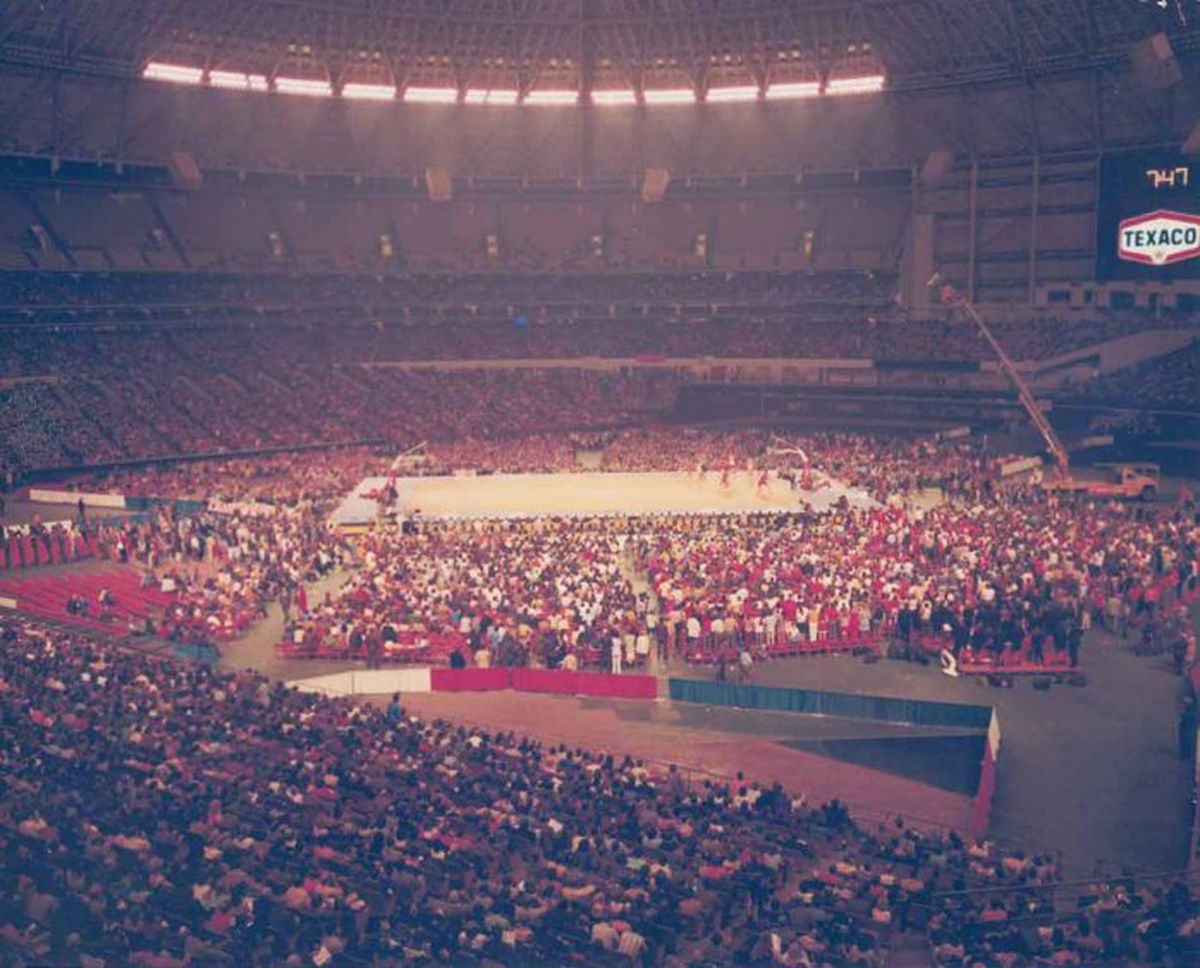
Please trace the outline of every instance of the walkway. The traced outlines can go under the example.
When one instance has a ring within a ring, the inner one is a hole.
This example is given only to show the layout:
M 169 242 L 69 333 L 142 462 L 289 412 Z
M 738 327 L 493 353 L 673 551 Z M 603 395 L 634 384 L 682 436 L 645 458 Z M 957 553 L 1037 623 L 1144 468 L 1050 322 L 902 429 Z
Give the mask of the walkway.
M 285 624 L 281 606 L 276 602 L 271 602 L 267 609 L 267 617 L 258 622 L 242 638 L 221 645 L 220 667 L 232 670 L 252 669 L 273 678 L 294 679 L 301 670 L 305 677 L 323 675 L 361 667 L 361 663 L 349 660 L 337 662 L 329 661 L 303 660 L 302 671 L 297 660 L 279 659 L 276 654 L 275 645 L 282 640 Z M 324 578 L 305 585 L 309 603 L 316 604 L 342 587 L 349 578 L 349 572 L 339 567 Z

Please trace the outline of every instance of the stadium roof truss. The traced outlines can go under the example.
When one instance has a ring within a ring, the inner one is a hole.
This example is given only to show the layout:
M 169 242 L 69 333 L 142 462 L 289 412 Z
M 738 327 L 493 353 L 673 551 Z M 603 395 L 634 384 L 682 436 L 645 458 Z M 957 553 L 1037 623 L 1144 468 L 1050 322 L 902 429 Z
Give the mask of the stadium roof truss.
M 1101 69 L 1127 60 L 1130 44 L 1158 31 L 1168 33 L 1178 56 L 1200 50 L 1200 5 L 1191 0 L 1168 0 L 1165 6 L 1142 0 L 252 0 L 12 0 L 0 6 L 0 63 L 134 77 L 150 59 L 214 69 L 319 79 L 339 89 L 344 83 L 467 88 L 574 90 L 586 95 L 594 88 L 690 87 L 700 94 L 712 86 L 766 85 L 885 72 L 890 88 L 913 90 L 1008 81 L 1034 82 L 1038 77 Z

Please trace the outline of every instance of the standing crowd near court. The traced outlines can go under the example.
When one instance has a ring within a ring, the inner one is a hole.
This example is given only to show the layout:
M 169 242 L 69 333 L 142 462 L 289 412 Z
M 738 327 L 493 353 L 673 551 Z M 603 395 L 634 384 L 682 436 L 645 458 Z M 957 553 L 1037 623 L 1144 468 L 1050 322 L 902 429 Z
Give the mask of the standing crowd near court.
M 357 658 L 374 663 L 409 660 L 631 670 L 648 666 L 652 657 L 716 663 L 816 650 L 885 649 L 948 651 L 956 660 L 1040 662 L 1052 654 L 1078 666 L 1086 630 L 1100 624 L 1150 650 L 1178 652 L 1181 664 L 1193 661 L 1196 645 L 1182 608 L 1196 595 L 1199 540 L 1192 502 L 1148 506 L 1044 494 L 1032 486 L 1000 482 L 997 459 L 977 447 L 932 441 L 890 443 L 871 462 L 869 438 L 827 435 L 795 442 L 816 488 L 824 477 L 839 476 L 874 493 L 882 504 L 860 509 L 840 501 L 827 511 L 528 520 L 423 522 L 414 532 L 383 528 L 353 541 L 325 524 L 330 484 L 370 455 L 345 454 L 330 462 L 328 476 L 309 470 L 302 478 L 327 498 L 317 502 L 277 488 L 289 500 L 253 508 L 177 515 L 165 510 L 98 529 L 99 553 L 167 577 L 179 593 L 157 630 L 180 640 L 229 639 L 243 632 L 276 600 L 285 606 L 284 655 Z M 693 442 L 717 462 L 797 460 L 758 431 L 730 435 L 698 434 Z M 631 467 L 631 454 L 662 443 L 662 434 L 628 432 L 603 441 L 622 455 L 616 466 Z M 907 500 L 913 489 L 938 486 L 948 499 L 938 507 Z M 307 586 L 342 567 L 345 584 L 310 597 Z M 228 489 L 258 476 L 240 461 L 230 466 Z M 661 465 L 679 470 L 687 463 L 666 446 Z M 287 473 L 272 457 L 264 473 L 274 480 Z M 540 438 L 529 446 L 543 455 L 548 444 Z M 777 475 L 770 487 L 789 486 Z

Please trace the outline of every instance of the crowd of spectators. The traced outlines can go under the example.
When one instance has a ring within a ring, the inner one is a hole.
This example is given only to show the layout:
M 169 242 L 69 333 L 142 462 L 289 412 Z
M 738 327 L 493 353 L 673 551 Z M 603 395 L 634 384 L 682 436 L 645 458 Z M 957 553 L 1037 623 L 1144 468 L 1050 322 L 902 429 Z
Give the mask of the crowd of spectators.
M 406 716 L 397 700 L 384 708 L 302 694 L 248 673 L 236 675 L 115 649 L 17 619 L 0 629 L 0 952 L 13 963 L 107 966 L 266 965 L 484 966 L 581 963 L 683 968 L 716 965 L 883 966 L 892 939 L 927 935 L 937 965 L 1012 964 L 1037 957 L 1062 965 L 1114 958 L 1185 964 L 1196 951 L 1197 905 L 1184 884 L 1103 885 L 1073 913 L 1053 910 L 1054 859 L 890 823 L 863 830 L 840 804 L 810 805 L 779 788 L 743 780 L 687 782 L 679 772 L 622 757 Z
M 459 470 L 480 473 L 564 473 L 586 471 L 631 472 L 684 472 L 717 476 L 727 471 L 775 471 L 801 478 L 812 453 L 819 464 L 812 482 L 836 479 L 868 491 L 879 500 L 925 487 L 939 487 L 946 493 L 984 493 L 994 473 L 992 458 L 970 446 L 955 447 L 924 440 L 845 434 L 795 434 L 758 429 L 720 431 L 657 424 L 636 429 L 472 437 L 425 443 L 395 469 L 398 475 L 447 475 Z M 173 462 L 84 474 L 72 479 L 71 486 L 82 491 L 99 491 L 146 497 L 268 501 L 289 504 L 304 500 L 329 500 L 347 493 L 364 478 L 383 476 L 393 468 L 389 449 L 361 446 L 231 458 Z
M 473 438 L 436 443 L 429 446 L 427 458 L 420 471 L 429 474 L 447 474 L 459 469 L 487 473 L 563 473 L 583 469 L 578 459 L 580 451 L 603 446 L 604 437 L 574 433 L 534 434 L 501 439 Z
M 165 635 L 186 638 L 228 638 L 245 630 L 271 601 L 283 601 L 289 622 L 282 646 L 292 655 L 348 655 L 376 660 L 428 656 L 430 641 L 466 662 L 627 667 L 645 663 L 650 651 L 702 659 L 747 647 L 764 655 L 799 643 L 839 647 L 937 638 L 960 659 L 1020 657 L 1036 663 L 1052 652 L 1078 660 L 1082 635 L 1093 622 L 1174 643 L 1181 628 L 1172 607 L 1196 593 L 1200 537 L 1187 505 L 1145 506 L 1050 495 L 1028 486 L 1001 485 L 995 457 L 972 443 L 824 435 L 785 439 L 760 430 L 718 432 L 665 429 L 587 436 L 547 435 L 494 447 L 463 444 L 427 455 L 426 473 L 468 466 L 486 470 L 560 471 L 577 468 L 576 448 L 605 446 L 602 467 L 625 470 L 673 470 L 765 480 L 768 488 L 786 487 L 785 474 L 802 487 L 822 489 L 832 480 L 860 488 L 876 500 L 869 508 L 843 501 L 822 512 L 486 522 L 426 522 L 418 531 L 380 530 L 352 547 L 325 523 L 328 503 L 384 461 L 364 449 L 319 453 L 306 471 L 307 454 L 181 467 L 175 481 L 201 480 L 211 494 L 273 499 L 275 506 L 178 516 L 167 510 L 105 526 L 100 533 L 101 554 L 169 576 L 181 594 L 161 623 Z M 353 556 L 353 574 L 338 594 L 311 603 L 300 589 Z M 633 568 L 645 569 L 658 604 L 635 596 L 628 576 Z M 947 501 L 933 508 L 908 501 L 914 490 L 938 487 Z
M 716 473 L 735 468 L 739 470 L 758 464 L 766 466 L 771 435 L 762 429 L 722 432 L 683 427 L 672 428 L 646 427 L 615 432 L 603 450 L 601 465 L 604 470 L 619 472 L 682 471 L 697 473 L 702 469 Z
M 351 325 L 217 322 L 53 330 L 31 326 L 5 342 L 0 375 L 24 380 L 0 387 L 0 465 L 15 472 L 130 459 L 380 440 L 396 445 L 638 424 L 672 410 L 679 387 L 696 375 L 662 362 L 668 359 L 737 358 L 746 360 L 875 358 L 895 361 L 976 363 L 993 355 L 968 323 L 875 317 L 843 309 L 829 314 L 651 310 L 628 314 L 613 307 L 599 315 L 523 312 L 511 306 L 503 312 L 430 319 L 410 313 Z M 1045 357 L 1161 322 L 1126 313 L 1089 320 L 1037 319 L 992 327 L 1013 358 Z M 1156 369 L 1108 378 L 1097 394 L 1137 393 L 1137 402 L 1184 407 L 1195 398 L 1194 362 L 1185 354 Z M 495 366 L 497 360 L 620 358 L 637 362 L 619 370 Z M 431 368 L 415 363 L 479 361 L 477 368 Z
M 331 500 L 349 493 L 363 478 L 396 475 L 448 475 L 460 470 L 478 473 L 564 473 L 586 471 L 633 472 L 660 471 L 719 476 L 727 471 L 775 471 L 800 483 L 812 454 L 819 458 L 809 484 L 836 479 L 863 489 L 879 499 L 925 487 L 940 487 L 945 493 L 982 493 L 991 480 L 991 458 L 971 447 L 945 446 L 931 440 L 909 440 L 868 435 L 798 434 L 757 429 L 720 431 L 656 424 L 634 429 L 517 434 L 424 441 L 394 466 L 395 446 L 354 446 L 291 451 L 250 456 L 173 461 L 81 473 L 68 479 L 67 487 L 83 492 L 101 492 L 151 498 L 265 502 L 283 504 Z
M 1088 884 L 1075 898 L 1075 911 L 1064 917 L 1050 918 L 1045 894 L 1031 887 L 1009 897 L 1020 897 L 1026 902 L 1020 911 L 1002 894 L 985 897 L 983 903 L 946 904 L 930 918 L 927 930 L 931 945 L 931 964 L 938 968 L 960 968 L 967 965 L 991 964 L 1008 968 L 1028 964 L 1075 966 L 1122 964 L 1188 964 L 1200 953 L 1200 922 L 1190 886 L 1183 880 L 1131 879 Z M 1001 863 L 1014 864 L 1010 858 Z
M 385 475 L 393 457 L 369 447 L 348 447 L 211 460 L 180 461 L 84 474 L 72 480 L 71 485 L 81 491 L 113 493 L 141 497 L 200 500 L 215 499 L 226 502 L 261 502 L 293 506 L 305 502 L 325 502 L 347 494 L 365 477 Z
M 607 437 L 602 457 L 602 468 L 615 471 L 683 471 L 716 475 L 745 470 L 756 475 L 763 469 L 776 471 L 810 485 L 834 480 L 863 490 L 880 501 L 928 487 L 937 487 L 949 495 L 983 495 L 996 475 L 995 460 L 984 450 L 969 443 L 959 446 L 927 438 L 889 438 L 864 434 L 795 434 L 767 429 L 707 430 L 685 427 L 648 427 L 614 432 Z
M 16 474 L 19 469 L 31 467 L 49 467 L 92 460 L 115 459 L 123 454 L 97 432 L 95 426 L 81 414 L 69 412 L 50 384 L 30 383 L 0 389 L 0 469 L 5 477 Z
M 56 330 L 31 326 L 14 336 L 2 361 L 5 376 L 39 376 L 50 372 L 104 375 L 106 361 L 120 362 L 124 355 L 168 365 L 170 377 L 204 376 L 204 367 L 233 370 L 247 357 L 314 365 L 436 361 L 606 358 L 875 359 L 889 361 L 975 363 L 995 356 L 969 321 L 869 316 L 844 309 L 826 314 L 801 310 L 775 313 L 716 307 L 643 307 L 633 310 L 612 306 L 570 314 L 464 311 L 441 320 L 410 313 L 394 319 L 325 320 L 325 325 L 295 317 L 223 323 L 202 319 L 173 327 L 145 324 Z M 1197 326 L 1191 316 L 1162 321 L 1130 314 L 1115 313 L 1086 319 L 1038 318 L 989 324 L 1009 355 L 1016 359 L 1043 359 L 1149 328 Z
M 703 270 L 689 272 L 547 273 L 492 271 L 477 272 L 377 273 L 305 272 L 228 273 L 218 272 L 123 272 L 117 273 L 1 272 L 7 297 L 0 305 L 6 309 L 48 307 L 123 306 L 127 307 L 312 305 L 328 308 L 357 302 L 372 306 L 437 305 L 520 305 L 524 302 L 596 302 L 616 294 L 628 302 L 681 301 L 786 301 L 814 299 L 888 300 L 891 278 L 851 271 L 829 273 Z
M 1193 342 L 1188 347 L 1125 370 L 1100 377 L 1077 387 L 1071 396 L 1077 399 L 1140 409 L 1172 411 L 1194 414 L 1200 399 L 1200 342 Z
M 999 485 L 993 459 L 968 445 L 923 441 L 879 445 L 880 460 L 870 462 L 870 440 L 840 435 L 805 439 L 812 485 L 839 475 L 871 491 L 880 503 L 859 509 L 842 500 L 826 511 L 721 515 L 668 515 L 486 523 L 478 521 L 426 523 L 418 533 L 380 532 L 364 545 L 355 575 L 340 595 L 295 618 L 283 643 L 289 654 L 401 658 L 416 643 L 445 642 L 443 657 L 458 650 L 463 661 L 572 664 L 618 669 L 644 663 L 651 651 L 705 661 L 746 649 L 763 657 L 798 645 L 843 648 L 893 644 L 915 648 L 931 638 L 961 661 L 1042 663 L 1053 654 L 1078 665 L 1083 633 L 1100 622 L 1122 636 L 1134 629 L 1160 643 L 1187 640 L 1179 605 L 1197 596 L 1200 538 L 1190 504 L 1152 507 L 1047 495 L 1031 486 Z M 906 500 L 912 488 L 940 485 L 948 501 L 932 509 Z M 633 567 L 646 570 L 656 604 L 634 597 L 627 577 Z M 734 455 L 764 440 L 746 431 L 723 441 Z M 733 462 L 733 475 L 758 474 Z M 664 465 L 670 468 L 676 456 L 664 449 Z M 767 486 L 787 486 L 775 475 Z
M 20 962 L 106 966 L 555 964 L 570 960 L 676 968 L 720 964 L 882 967 L 896 935 L 923 934 L 938 968 L 1116 959 L 1183 964 L 1197 952 L 1197 904 L 1182 883 L 1100 885 L 1070 914 L 1053 905 L 1054 860 L 895 825 L 862 830 L 838 804 L 817 807 L 748 780 L 688 785 L 676 769 L 407 717 L 396 702 L 384 709 L 298 694 L 259 678 L 123 652 L 16 618 L 3 624 L 0 673 L 0 952 Z M 653 648 L 672 656 L 794 642 L 941 639 L 957 655 L 1077 651 L 1083 630 L 1098 622 L 1118 636 L 1172 627 L 1200 580 L 1200 533 L 1193 504 L 1145 506 L 1041 494 L 1027 485 L 1000 485 L 993 456 L 969 444 L 824 435 L 783 440 L 761 430 L 718 434 L 664 430 L 545 435 L 505 447 L 467 441 L 429 455 L 444 467 L 476 457 L 485 469 L 556 469 L 580 450 L 605 448 L 615 468 L 688 469 L 710 459 L 712 474 L 801 467 L 817 488 L 830 476 L 867 489 L 879 504 L 782 514 L 427 522 L 414 531 L 381 528 L 352 542 L 326 525 L 324 504 L 379 457 L 364 449 L 319 455 L 327 463 L 296 473 L 295 457 L 184 466 L 165 486 L 274 501 L 272 509 L 179 515 L 167 510 L 97 527 L 98 552 L 154 575 L 178 592 L 156 627 L 163 637 L 200 642 L 239 635 L 275 600 L 283 606 L 288 652 L 402 659 L 411 642 L 446 634 L 460 663 L 624 668 L 645 662 Z M 304 589 L 342 566 L 349 577 L 337 593 L 317 598 Z M 941 486 L 950 500 L 931 509 L 905 499 L 918 486 Z M 644 568 L 654 595 L 635 593 L 631 574 Z
M 0 272 L 0 314 L 11 314 L 13 318 L 46 318 L 48 313 L 126 310 L 142 315 L 182 308 L 267 311 L 277 307 L 311 307 L 325 312 L 348 307 L 404 311 L 407 307 L 465 309 L 600 305 L 693 304 L 703 305 L 829 303 L 880 305 L 889 302 L 894 281 L 889 275 L 854 272 L 828 273 L 702 270 L 685 272 L 624 271 L 561 274 L 493 271 L 463 273 L 450 272 L 369 274 L 304 272 L 300 273 L 116 273 Z
M 914 648 L 930 637 L 960 660 L 1007 665 L 1019 660 L 1040 664 L 1053 653 L 1077 665 L 1083 633 L 1096 622 L 1123 636 L 1135 625 L 1143 634 L 1183 643 L 1190 631 L 1183 605 L 1195 599 L 1200 578 L 1200 531 L 1188 506 L 1152 511 L 1117 503 L 1095 504 L 1049 498 L 1024 489 L 1009 489 L 985 503 L 954 501 L 925 512 L 903 507 L 841 508 L 828 513 L 678 519 L 648 528 L 635 539 L 663 612 L 662 627 L 670 652 L 704 660 L 747 644 L 767 652 L 790 643 L 841 643 L 843 648 L 887 641 Z
M 322 506 L 307 502 L 259 514 L 203 512 L 181 516 L 164 507 L 151 515 L 116 520 L 98 528 L 99 553 L 115 561 L 137 567 L 162 579 L 175 596 L 158 620 L 156 630 L 161 637 L 177 641 L 209 644 L 240 635 L 265 614 L 268 604 L 279 601 L 288 613 L 294 601 L 304 606 L 304 586 L 334 571 L 348 555 L 345 541 L 328 525 Z
M 925 437 L 885 437 L 863 434 L 821 434 L 797 438 L 776 438 L 768 449 L 769 458 L 780 468 L 795 467 L 798 459 L 797 449 L 828 478 L 862 489 L 881 503 L 926 488 L 939 488 L 946 496 L 962 499 L 984 499 L 990 496 L 999 474 L 998 460 L 984 444 L 958 443 Z
M 650 652 L 704 659 L 747 648 L 764 655 L 798 645 L 851 648 L 937 639 L 959 659 L 1043 661 L 1047 655 L 1068 655 L 1075 666 L 1086 628 L 1100 621 L 1124 636 L 1132 629 L 1161 645 L 1184 635 L 1173 608 L 1196 594 L 1200 536 L 1186 505 L 1144 506 L 1044 494 L 1029 486 L 1001 485 L 994 456 L 970 442 L 880 439 L 832 434 L 786 439 L 758 429 L 725 433 L 665 428 L 579 437 L 564 434 L 432 448 L 422 472 L 447 472 L 463 466 L 490 471 L 558 471 L 579 469 L 578 448 L 604 446 L 601 466 L 613 470 L 672 470 L 764 481 L 766 487 L 825 488 L 831 480 L 860 488 L 877 501 L 869 508 L 843 501 L 824 512 L 556 520 L 427 523 L 416 533 L 382 530 L 355 545 L 354 573 L 338 595 L 309 603 L 300 588 L 350 557 L 349 545 L 325 524 L 324 507 L 384 461 L 364 449 L 319 453 L 307 470 L 305 454 L 215 463 L 200 474 L 209 495 L 248 496 L 277 501 L 275 511 L 175 516 L 165 510 L 104 529 L 102 554 L 160 572 L 166 570 L 182 593 L 161 626 L 171 637 L 231 637 L 246 629 L 271 601 L 283 600 L 290 620 L 282 646 L 291 654 L 389 659 L 428 658 L 431 641 L 440 660 L 459 652 L 459 660 L 627 668 L 645 663 Z M 628 576 L 631 568 L 645 569 L 658 605 L 634 596 Z M 949 500 L 933 509 L 907 501 L 914 491 L 933 487 Z M 199 465 L 183 465 L 176 480 L 194 480 Z
M 57 384 L 0 389 L 0 464 L 15 469 L 66 467 L 124 459 L 214 454 L 233 451 L 386 440 L 397 451 L 425 440 L 442 441 L 625 425 L 656 418 L 671 406 L 680 379 L 673 373 L 650 370 L 619 372 L 544 369 L 522 370 L 421 370 L 309 367 L 248 355 L 185 377 L 168 370 L 143 371 L 125 357 L 109 358 L 112 369 L 103 380 L 76 376 Z
M 543 274 L 489 272 L 399 275 L 162 273 L 135 274 L 0 273 L 0 286 L 9 296 L 0 305 L 0 320 L 66 322 L 95 317 L 112 321 L 161 317 L 183 324 L 185 333 L 200 320 L 254 321 L 267 342 L 269 330 L 303 329 L 336 359 L 461 359 L 586 356 L 680 355 L 859 357 L 910 360 L 991 360 L 991 351 L 969 323 L 906 318 L 891 301 L 892 278 L 873 274 L 736 271 Z M 995 319 L 990 324 L 1009 354 L 1018 359 L 1041 359 L 1148 328 L 1196 327 L 1194 313 L 1153 316 L 1138 310 L 1110 310 L 1086 315 L 1039 314 L 1021 320 Z M 336 318 L 345 324 L 330 328 L 319 324 Z
M 564 473 L 581 471 L 632 472 L 685 472 L 697 480 L 704 476 L 713 479 L 748 473 L 757 483 L 767 471 L 799 486 L 823 486 L 834 480 L 859 488 L 881 502 L 925 488 L 939 488 L 944 494 L 959 497 L 986 497 L 998 472 L 996 458 L 972 443 L 959 445 L 930 438 L 885 437 L 867 434 L 796 434 L 780 429 L 709 430 L 683 425 L 653 425 L 585 434 L 569 433 L 517 436 L 501 439 L 472 439 L 431 445 L 418 473 L 443 474 L 464 468 L 491 473 Z
M 552 668 L 599 664 L 615 670 L 647 662 L 649 651 L 646 618 L 647 600 L 634 594 L 622 553 L 629 522 L 604 518 L 577 520 L 541 518 L 530 521 L 429 522 L 410 534 L 402 529 L 373 533 L 358 546 L 352 576 L 338 593 L 289 622 L 284 645 L 289 655 L 347 655 L 370 660 L 428 658 L 432 643 L 438 643 L 444 660 L 457 651 L 462 662 L 485 666 L 537 664 Z

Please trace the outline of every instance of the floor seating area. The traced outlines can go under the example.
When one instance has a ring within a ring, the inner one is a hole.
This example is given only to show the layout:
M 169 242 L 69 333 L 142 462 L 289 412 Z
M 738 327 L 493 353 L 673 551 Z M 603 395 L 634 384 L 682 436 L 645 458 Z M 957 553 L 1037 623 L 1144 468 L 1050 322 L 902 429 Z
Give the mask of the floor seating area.
M 175 596 L 161 591 L 158 587 L 142 588 L 139 574 L 133 569 L 112 565 L 102 567 L 53 573 L 39 573 L 20 576 L 9 576 L 0 583 L 0 597 L 10 600 L 17 611 L 111 635 L 127 634 L 131 622 L 138 622 L 161 610 L 174 601 Z M 74 596 L 88 601 L 87 614 L 68 612 L 67 605 Z M 101 589 L 106 589 L 112 596 L 112 604 L 100 604 Z

